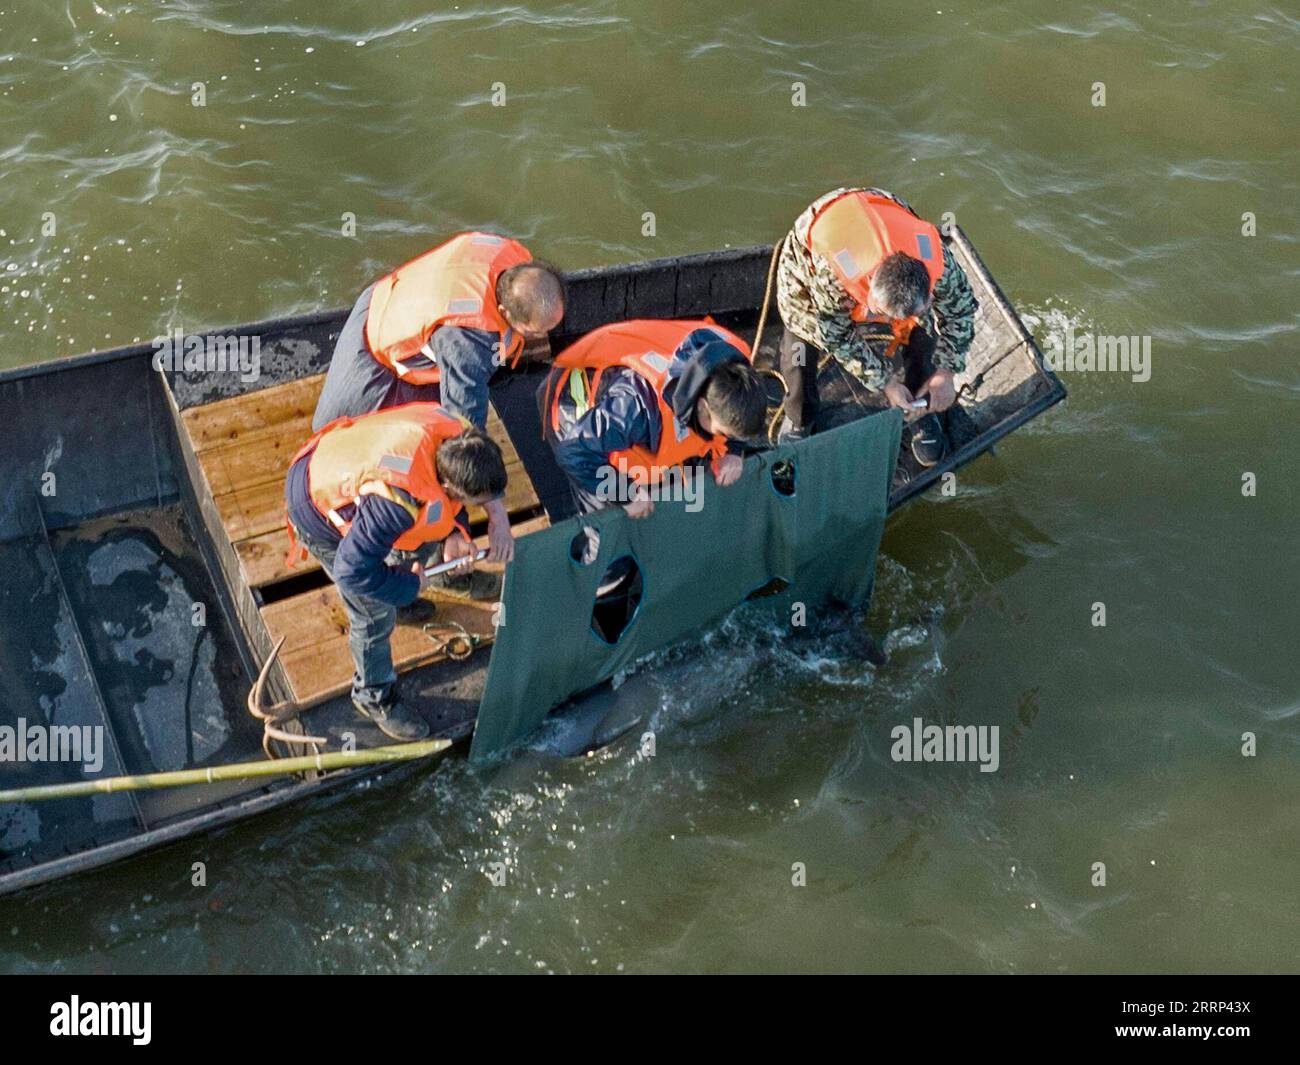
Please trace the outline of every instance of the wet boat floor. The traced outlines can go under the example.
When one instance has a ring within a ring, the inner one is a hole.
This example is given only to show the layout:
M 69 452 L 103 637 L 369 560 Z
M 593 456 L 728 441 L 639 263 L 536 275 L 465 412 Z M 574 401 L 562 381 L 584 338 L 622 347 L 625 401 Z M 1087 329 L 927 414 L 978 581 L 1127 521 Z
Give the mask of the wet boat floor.
M 260 753 L 260 726 L 222 707 L 240 706 L 246 681 L 234 637 L 217 605 L 213 586 L 178 504 L 103 518 L 50 534 L 0 544 L 0 565 L 7 577 L 0 592 L 0 624 L 7 637 L 0 646 L 0 727 L 90 727 L 103 762 L 96 772 L 77 761 L 16 761 L 6 765 L 5 786 L 23 787 L 190 767 L 251 758 Z M 228 784 L 218 792 L 155 791 L 65 799 L 0 807 L 0 863 L 21 856 L 49 858 L 135 833 L 248 787 Z

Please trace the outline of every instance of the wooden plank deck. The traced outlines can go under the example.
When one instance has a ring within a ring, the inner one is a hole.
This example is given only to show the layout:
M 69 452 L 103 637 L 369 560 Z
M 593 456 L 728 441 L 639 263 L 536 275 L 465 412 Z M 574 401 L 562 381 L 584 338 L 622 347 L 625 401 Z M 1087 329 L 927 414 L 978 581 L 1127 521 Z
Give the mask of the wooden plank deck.
M 259 590 L 260 617 L 271 642 L 286 637 L 279 660 L 295 700 L 306 708 L 348 691 L 353 667 L 347 640 L 347 619 L 335 588 L 329 583 L 290 595 L 275 594 L 276 584 L 320 571 L 319 564 L 311 558 L 290 569 L 285 564 L 288 541 L 284 523 L 283 483 L 292 456 L 311 435 L 311 420 L 325 375 L 314 375 L 255 392 L 185 409 L 179 418 L 194 452 L 202 484 L 194 487 L 213 501 L 223 533 L 234 549 L 246 588 Z M 393 659 L 399 674 L 446 659 L 436 640 L 451 634 L 458 623 L 478 638 L 480 648 L 492 643 L 494 602 L 471 602 L 430 590 L 423 595 L 436 605 L 426 635 L 424 622 L 399 622 L 393 637 Z M 532 484 L 502 422 L 493 410 L 489 415 L 487 430 L 503 451 L 509 479 L 505 502 L 517 537 L 549 524 Z M 486 526 L 486 514 L 478 507 L 469 513 L 476 532 Z M 482 569 L 499 571 L 501 567 L 482 564 Z
M 286 637 L 279 657 L 297 699 L 304 705 L 312 705 L 349 691 L 354 668 L 347 640 L 348 626 L 345 611 L 333 584 L 263 606 L 261 614 L 273 640 Z M 480 602 L 458 599 L 428 588 L 421 596 L 435 605 L 435 613 L 427 621 L 435 638 L 444 639 L 454 633 L 454 624 L 459 624 L 479 639 L 479 649 L 490 646 L 495 634 L 493 619 L 496 601 Z M 446 659 L 436 643 L 424 630 L 426 622 L 404 622 L 400 614 L 391 642 L 394 665 L 399 674 Z M 539 517 L 515 525 L 516 537 L 547 526 L 547 518 Z M 498 564 L 481 563 L 479 569 L 500 574 L 503 567 Z M 477 543 L 486 547 L 486 537 L 479 537 Z

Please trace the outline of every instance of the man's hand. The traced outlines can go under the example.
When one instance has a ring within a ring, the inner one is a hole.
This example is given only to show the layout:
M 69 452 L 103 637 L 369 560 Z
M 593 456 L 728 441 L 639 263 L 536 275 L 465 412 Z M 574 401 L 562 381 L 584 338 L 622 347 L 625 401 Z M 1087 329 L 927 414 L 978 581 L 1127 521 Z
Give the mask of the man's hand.
M 635 489 L 632 501 L 626 506 L 625 511 L 628 517 L 634 519 L 641 519 L 649 516 L 654 511 L 654 504 L 645 488 L 639 486 Z
M 487 561 L 506 563 L 512 560 L 514 555 L 514 540 L 508 516 L 503 500 L 498 498 L 484 505 L 489 519 Z
M 950 369 L 938 369 L 926 382 L 917 393 L 917 398 L 929 397 L 929 410 L 933 412 L 940 412 L 948 410 L 953 404 L 956 398 L 955 375 Z
M 891 406 L 902 409 L 909 416 L 913 413 L 911 405 L 914 401 L 914 397 L 908 388 L 899 379 L 891 379 L 882 389 Z
M 714 473 L 716 483 L 722 487 L 729 486 L 738 480 L 743 470 L 743 460 L 739 455 L 725 454 L 718 459 Z
M 427 589 L 428 581 L 423 564 L 417 560 L 411 564 L 410 569 L 416 576 L 419 582 L 419 586 L 417 592 L 417 597 Z
M 452 575 L 460 575 L 470 572 L 474 567 L 474 545 L 459 531 L 453 531 L 443 542 L 443 562 L 449 562 L 462 558 L 462 564 L 448 571 Z

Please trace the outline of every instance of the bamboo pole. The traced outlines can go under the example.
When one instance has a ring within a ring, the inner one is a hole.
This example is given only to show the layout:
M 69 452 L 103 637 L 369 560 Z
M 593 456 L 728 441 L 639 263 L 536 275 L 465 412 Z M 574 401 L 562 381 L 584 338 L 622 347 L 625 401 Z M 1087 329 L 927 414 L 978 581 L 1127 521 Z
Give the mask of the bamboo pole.
M 448 739 L 432 739 L 412 743 L 346 751 L 156 773 L 112 777 L 0 791 L 0 803 L 23 802 L 108 793 L 153 789 L 284 775 L 311 770 L 327 770 L 387 762 L 407 761 L 439 754 L 452 745 Z

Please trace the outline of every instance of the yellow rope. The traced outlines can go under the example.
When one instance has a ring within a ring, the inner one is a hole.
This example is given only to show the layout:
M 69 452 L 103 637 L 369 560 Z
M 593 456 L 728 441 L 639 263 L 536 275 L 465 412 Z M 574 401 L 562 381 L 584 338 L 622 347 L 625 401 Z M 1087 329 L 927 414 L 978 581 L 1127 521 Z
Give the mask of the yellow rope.
M 768 427 L 768 440 L 775 445 L 779 423 L 784 413 L 785 398 L 779 403 Z M 831 355 L 825 354 L 818 364 L 817 374 L 833 359 Z M 782 375 L 775 371 L 764 371 L 775 375 L 781 382 L 784 390 L 788 393 L 788 388 Z
M 278 740 L 287 745 L 311 745 L 318 755 L 321 747 L 327 743 L 327 738 L 286 732 L 276 726 L 295 721 L 300 709 L 295 702 L 280 703 L 268 708 L 262 705 L 263 695 L 269 675 L 286 637 L 281 635 L 263 665 L 247 698 L 247 707 L 251 715 L 263 722 L 264 733 L 262 747 L 268 759 L 275 759 L 276 755 L 271 745 L 273 740 Z
M 768 269 L 764 295 L 752 350 L 754 357 L 758 355 L 769 310 L 775 276 L 781 250 L 785 242 L 784 238 L 774 246 Z M 777 407 L 768 427 L 767 435 L 770 442 L 775 443 L 779 423 L 784 413 L 784 397 Z M 776 370 L 761 370 L 760 372 L 774 376 L 781 384 L 783 393 L 788 394 L 788 386 L 782 374 Z M 827 353 L 818 364 L 817 370 L 818 374 L 832 358 Z
M 763 301 L 752 350 L 754 356 L 757 357 L 761 343 L 769 308 L 775 274 L 780 253 L 785 239 L 775 244 L 769 265 L 767 276 Z

